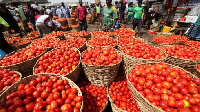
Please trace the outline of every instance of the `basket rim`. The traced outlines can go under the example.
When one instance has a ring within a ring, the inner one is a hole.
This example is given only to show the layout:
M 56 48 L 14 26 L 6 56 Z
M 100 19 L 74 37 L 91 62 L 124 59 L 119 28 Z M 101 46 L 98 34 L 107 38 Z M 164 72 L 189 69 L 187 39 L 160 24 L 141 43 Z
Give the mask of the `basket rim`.
M 79 54 L 80 54 L 80 58 L 78 59 L 80 59 L 78 64 L 77 65 L 75 69 L 64 75 L 59 74 L 57 75 L 66 76 L 68 75 L 76 70 L 79 65 L 80 67 L 81 61 L 81 53 L 80 52 L 77 48 L 71 47 L 68 48 L 76 49 Z M 33 68 L 33 74 L 37 74 L 35 72 L 36 65 L 37 67 L 39 60 L 40 62 L 40 57 L 35 64 Z M 59 48 L 55 48 L 45 53 L 46 54 L 58 49 L 61 49 Z M 45 74 L 43 73 L 37 73 L 40 74 Z
M 166 53 L 168 56 L 168 57 L 172 57 L 173 58 L 182 60 L 187 61 L 194 61 L 192 62 L 200 61 L 200 60 L 195 60 L 189 59 L 185 59 L 172 56 Z M 163 45 L 165 46 L 161 46 L 161 47 L 174 46 L 176 45 Z M 186 46 L 186 47 L 190 47 L 191 46 Z M 166 52 L 164 50 L 161 51 Z M 199 50 L 200 50 L 200 49 L 196 49 Z M 183 46 L 185 46 L 184 44 Z M 159 48 L 160 48 L 160 47 L 159 46 Z M 195 48 L 193 48 L 193 49 L 194 49 Z M 191 47 L 191 48 L 192 48 L 192 47 Z
M 86 64 L 82 62 L 82 58 L 81 60 L 81 63 L 90 67 L 96 67 L 94 66 L 99 67 L 110 67 L 120 64 L 122 61 L 122 57 L 121 52 L 114 48 L 117 53 L 117 55 L 120 55 L 121 56 L 120 60 L 117 64 L 107 65 L 92 65 Z M 81 55 L 87 50 L 89 50 L 87 49 L 81 53 Z M 94 48 L 89 48 L 89 49 L 93 49 Z
M 19 75 L 19 79 L 10 86 L 9 87 L 5 89 L 0 91 L 0 97 L 2 93 L 8 89 L 12 87 L 11 86 L 15 85 L 14 84 L 22 79 L 22 74 L 19 72 L 14 70 L 8 69 L 1 69 L 4 70 L 8 70 L 9 72 L 12 71 L 18 74 Z
M 146 102 L 147 103 L 151 106 L 159 110 L 160 111 L 164 112 L 166 111 L 162 110 L 159 108 L 150 103 L 145 97 L 141 95 L 138 91 L 131 83 L 128 77 L 128 76 L 130 73 L 132 69 L 133 71 L 134 67 L 133 65 L 128 71 L 130 72 L 126 73 L 126 75 L 127 83 L 128 83 L 135 89 L 138 94 L 140 94 L 139 98 L 140 97 L 142 97 L 142 100 L 143 98 Z M 194 78 L 196 78 L 198 77 L 193 74 L 182 68 L 178 66 L 173 65 L 168 63 L 164 63 L 170 66 L 171 67 L 177 67 L 182 70 L 185 70 L 187 73 L 188 74 Z M 141 64 L 139 65 L 148 64 L 153 64 L 153 65 L 157 63 L 160 63 L 158 62 L 148 62 L 146 63 Z
M 30 61 L 37 58 L 38 57 L 42 56 L 46 51 L 48 49 L 45 48 L 44 52 L 37 56 L 31 59 L 18 63 L 6 66 L 0 66 L 0 68 L 12 67 L 13 66 L 19 65 L 26 62 Z M 24 48 L 20 49 L 18 51 L 14 51 L 6 55 L 6 56 L 4 57 L 9 56 L 15 53 L 16 52 L 20 51 L 24 49 L 29 49 L 27 48 Z M 3 58 L 0 58 L 1 61 Z
M 134 57 L 125 53 L 121 50 L 121 47 L 128 46 L 126 45 L 120 47 L 119 48 L 123 55 L 128 56 L 131 58 L 140 59 L 141 60 L 154 61 L 159 61 L 166 60 L 168 56 L 169 55 L 165 53 L 161 48 L 153 46 L 155 47 L 153 48 L 158 48 L 162 51 L 160 52 L 163 52 L 165 56 L 165 58 L 159 59 L 158 60 L 154 59 L 147 59 Z M 135 43 L 138 44 L 142 44 L 140 43 Z M 145 42 L 145 44 L 146 44 L 146 43 Z M 128 43 L 128 45 L 129 45 L 129 44 Z
M 116 41 L 116 45 L 113 46 L 98 46 L 103 48 L 112 47 L 113 48 L 116 47 L 118 44 L 117 40 L 113 38 Z M 87 43 L 90 41 L 92 38 L 89 39 L 88 41 L 86 41 L 86 46 L 90 47 L 90 48 L 97 48 L 98 47 L 92 46 Z M 110 37 L 100 37 L 100 38 L 110 38 Z M 93 38 L 96 38 L 96 37 L 93 37 Z M 99 37 L 99 36 L 98 36 Z

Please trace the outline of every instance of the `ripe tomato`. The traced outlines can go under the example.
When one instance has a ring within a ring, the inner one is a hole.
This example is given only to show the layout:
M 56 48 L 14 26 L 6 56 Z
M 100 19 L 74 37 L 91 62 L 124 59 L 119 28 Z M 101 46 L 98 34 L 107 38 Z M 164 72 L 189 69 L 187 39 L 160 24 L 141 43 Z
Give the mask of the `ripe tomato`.
M 35 104 L 34 102 L 31 102 L 25 105 L 26 112 L 27 110 L 28 112 L 33 111 Z
M 18 91 L 20 91 L 24 89 L 25 85 L 24 84 L 20 84 L 18 87 Z
M 51 109 L 56 109 L 58 105 L 57 101 L 52 101 L 50 105 L 51 107 Z

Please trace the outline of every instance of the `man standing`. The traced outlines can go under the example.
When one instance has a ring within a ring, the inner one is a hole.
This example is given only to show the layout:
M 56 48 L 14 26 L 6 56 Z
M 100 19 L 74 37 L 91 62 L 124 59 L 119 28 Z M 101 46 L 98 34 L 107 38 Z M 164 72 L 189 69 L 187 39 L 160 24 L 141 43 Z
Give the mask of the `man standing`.
M 22 21 L 25 33 L 27 33 L 29 29 L 28 28 L 27 19 L 24 12 L 23 8 L 20 6 L 19 7 L 19 3 L 14 3 L 12 4 L 16 7 L 15 12 L 16 10 L 16 15 L 17 13 Z
M 103 30 L 106 31 L 113 31 L 113 30 L 115 27 L 118 16 L 117 15 L 117 8 L 116 10 L 115 6 L 112 5 L 112 0 L 106 0 L 106 3 L 108 5 L 104 7 L 103 12 L 104 17 L 103 20 Z
M 22 34 L 19 27 L 17 22 L 14 18 L 10 11 L 8 10 L 4 4 L 0 4 L 0 8 L 1 6 L 0 11 L 0 15 L 9 25 L 8 29 L 9 33 L 13 33 L 10 31 L 13 30 L 17 33 L 20 33 L 21 38 L 22 36 Z
M 87 23 L 86 19 L 87 11 L 85 7 L 83 6 L 82 5 L 82 0 L 79 1 L 80 6 L 77 7 L 77 9 L 76 13 L 78 16 L 79 23 L 79 27 L 80 31 L 82 31 L 84 26 L 84 30 L 87 31 Z
M 32 9 L 31 4 L 28 4 L 27 7 L 27 14 L 29 18 L 29 20 L 32 24 L 33 25 L 35 32 L 36 30 L 35 20 L 36 12 L 40 13 L 38 12 L 40 11 L 36 11 L 33 7 Z
M 60 7 L 61 11 L 61 17 L 68 18 L 70 18 L 70 12 L 68 7 L 64 5 L 63 1 L 61 4 L 63 6 Z
M 133 29 L 134 31 L 137 25 L 138 34 L 140 38 L 140 33 L 142 21 L 142 15 L 144 7 L 143 5 L 142 7 L 142 1 L 138 1 L 138 6 L 134 8 L 133 13 Z
M 125 22 L 124 15 L 126 7 L 126 2 L 124 2 L 121 0 L 120 3 L 121 4 L 119 8 L 120 16 L 120 23 L 123 23 L 124 25 Z M 122 21 L 123 21 L 124 22 L 122 22 Z
M 2 49 L 6 54 L 7 52 L 7 54 L 12 52 L 13 50 L 11 46 L 9 45 L 5 39 L 3 34 L 2 31 L 4 28 L 5 27 L 9 27 L 9 25 L 0 15 L 0 49 Z

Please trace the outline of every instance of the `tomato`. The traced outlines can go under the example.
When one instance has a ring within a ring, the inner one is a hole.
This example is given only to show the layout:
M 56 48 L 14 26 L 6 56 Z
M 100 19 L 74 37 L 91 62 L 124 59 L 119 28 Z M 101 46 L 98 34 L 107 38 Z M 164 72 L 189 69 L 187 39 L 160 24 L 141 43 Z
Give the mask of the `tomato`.
M 28 112 L 33 111 L 35 104 L 34 102 L 31 102 L 25 105 L 26 112 L 27 110 Z
M 37 90 L 33 92 L 33 97 L 37 98 L 40 97 L 41 93 L 41 92 Z
M 56 109 L 58 105 L 57 101 L 52 101 L 50 104 L 50 108 L 52 109 Z
M 197 88 L 190 86 L 187 87 L 189 93 L 193 94 L 197 94 L 198 92 Z
M 75 94 L 71 93 L 69 93 L 68 96 L 68 98 L 73 99 L 75 98 Z
M 25 85 L 24 84 L 20 84 L 18 87 L 18 91 L 20 91 L 24 89 Z
M 183 94 L 188 94 L 188 90 L 185 88 L 184 88 L 180 90 L 180 93 Z
M 175 107 L 180 108 L 184 107 L 184 102 L 181 100 L 177 100 L 179 101 L 175 101 Z
M 35 86 L 37 83 L 37 81 L 35 80 L 31 80 L 33 81 L 30 81 L 29 85 L 31 86 Z
M 147 96 L 149 94 L 153 94 L 153 92 L 152 91 L 148 89 L 144 89 L 144 92 Z
M 75 88 L 71 88 L 71 93 L 76 94 L 77 93 L 77 89 Z
M 182 100 L 183 99 L 183 95 L 179 93 L 175 94 L 176 101 L 177 100 Z
M 154 88 L 153 91 L 154 94 L 157 95 L 161 94 L 161 89 L 158 88 Z
M 44 107 L 43 106 L 42 102 L 37 102 L 34 107 L 34 110 L 37 111 L 42 111 Z
M 154 101 L 160 101 L 161 99 L 160 95 L 154 95 Z
M 47 98 L 48 96 L 48 92 L 44 90 L 41 94 L 41 98 Z
M 29 87 L 31 88 L 25 89 L 25 91 L 27 96 L 28 96 L 32 95 L 35 90 L 33 87 Z
M 189 103 L 193 105 L 196 105 L 198 102 L 192 97 L 188 99 Z
M 164 109 L 168 107 L 167 102 L 163 100 L 160 101 L 160 106 Z
M 150 101 L 150 102 L 154 100 L 154 98 L 153 94 L 147 94 L 145 98 Z
M 167 104 L 169 105 L 167 106 L 174 107 L 175 105 L 175 101 L 171 100 L 168 100 Z
M 76 102 L 81 102 L 82 100 L 82 96 L 76 96 L 75 99 Z
M 179 91 L 178 87 L 174 85 L 172 85 L 171 90 L 173 93 L 178 93 Z
M 55 100 L 60 98 L 60 93 L 58 92 L 54 92 L 53 95 L 53 97 Z
M 13 103 L 14 108 L 15 107 L 19 107 L 23 105 L 23 101 L 21 99 L 17 99 L 19 100 L 15 100 Z
M 77 108 L 81 108 L 81 102 L 77 102 L 76 105 Z
M 180 108 L 178 112 L 191 112 L 191 110 L 187 108 Z
M 192 112 L 199 112 L 200 111 L 200 107 L 196 106 L 191 106 L 190 109 Z

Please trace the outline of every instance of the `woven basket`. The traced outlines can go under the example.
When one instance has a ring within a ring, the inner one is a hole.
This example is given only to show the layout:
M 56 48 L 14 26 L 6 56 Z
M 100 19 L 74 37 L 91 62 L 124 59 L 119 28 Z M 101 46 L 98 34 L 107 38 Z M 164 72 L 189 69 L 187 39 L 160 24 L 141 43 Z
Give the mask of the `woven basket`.
M 62 20 L 64 21 L 56 21 L 58 22 L 62 25 L 60 26 L 66 26 L 67 24 L 67 20 Z
M 24 77 L 30 75 L 28 74 L 32 74 L 32 69 L 34 66 L 36 62 L 45 52 L 44 52 L 38 56 L 36 56 L 36 57 L 26 61 L 19 63 L 7 66 L 0 66 L 0 70 L 4 69 L 15 70 L 13 71 L 18 71 L 23 74 L 21 75 Z M 11 52 L 13 53 L 9 53 L 8 55 L 5 56 L 9 56 L 15 53 L 16 52 Z
M 197 70 L 196 72 L 196 63 L 199 61 L 188 59 L 177 58 L 170 55 L 169 54 L 166 60 L 166 62 L 176 66 L 183 67 L 181 68 L 185 69 L 193 74 L 198 76 L 199 74 Z
M 17 91 L 17 87 L 21 84 L 27 84 L 34 79 L 36 79 L 38 76 L 39 75 L 41 76 L 46 75 L 51 77 L 56 75 L 54 74 L 38 74 L 36 75 L 31 75 L 22 79 L 14 84 L 13 85 L 13 86 L 8 89 L 0 95 L 0 105 L 4 106 L 2 105 L 4 105 L 6 100 L 6 96 L 13 92 Z M 80 89 L 74 82 L 69 79 L 65 77 L 58 77 L 64 80 L 67 80 L 69 84 L 72 88 L 76 88 L 78 92 L 78 96 L 82 96 L 82 93 Z M 83 106 L 83 100 L 82 102 L 82 106 L 81 104 L 80 112 L 82 112 Z
M 123 69 L 125 73 L 126 74 L 129 69 L 133 66 L 137 64 L 140 64 L 149 62 L 156 63 L 154 62 L 159 62 L 167 60 L 168 55 L 164 52 L 161 50 L 164 54 L 165 56 L 165 58 L 157 60 L 153 59 L 149 59 L 137 58 L 130 55 L 125 54 L 122 50 L 121 52 L 123 57 L 123 62 L 122 63 Z
M 19 37 L 20 35 L 20 33 L 8 34 L 10 33 L 3 33 L 5 37 Z
M 87 41 L 78 49 L 81 53 L 87 49 L 86 44 Z
M 114 65 L 104 66 L 91 65 L 85 64 L 82 62 L 82 64 L 83 70 L 87 78 L 91 83 L 92 84 L 96 86 L 101 86 L 105 87 L 109 85 L 114 80 L 117 75 L 120 64 L 121 64 L 122 58 L 121 59 L 119 63 Z M 118 55 L 121 55 L 119 51 L 116 50 Z
M 22 45 L 14 46 L 16 45 L 11 45 L 14 51 L 15 50 L 16 51 L 20 49 L 24 48 L 30 44 L 31 42 L 31 41 L 27 43 Z
M 131 72 L 134 67 L 131 68 L 130 68 L 128 73 L 126 74 L 127 82 L 128 86 L 131 91 L 132 94 L 137 102 L 141 103 L 142 105 L 141 111 L 146 112 L 165 112 L 152 104 L 145 98 L 141 95 L 131 83 L 128 78 L 129 73 L 131 73 Z M 187 71 L 185 71 L 193 77 L 193 78 L 197 78 L 196 76 Z M 177 67 L 183 70 L 183 69 L 177 66 L 176 66 L 169 64 L 168 65 L 172 67 Z M 156 64 L 154 63 L 150 63 L 146 62 L 148 63 L 142 63 L 145 64 Z
M 152 42 L 153 44 L 158 47 L 162 46 L 173 45 L 184 45 L 184 43 L 182 42 L 169 43 L 157 43 L 153 41 Z
M 2 93 L 8 89 L 13 87 L 13 85 L 22 79 L 22 74 L 21 73 L 17 71 L 12 71 L 18 74 L 19 75 L 19 79 L 13 84 L 7 88 L 1 91 L 0 92 L 0 97 Z M 10 69 L 9 71 L 11 71 Z
M 156 36 L 161 36 L 168 37 L 174 35 L 174 33 L 168 32 L 169 33 L 165 32 L 156 32 Z
M 104 107 L 100 112 L 105 112 L 106 108 L 108 104 L 108 99 Z
M 74 18 L 69 18 L 71 19 L 67 19 L 67 23 L 70 25 L 76 25 L 77 23 L 76 24 L 76 19 Z
M 195 69 L 196 74 L 195 74 L 199 79 L 200 77 L 200 72 L 197 68 L 197 64 L 198 66 L 200 63 L 198 61 L 196 64 L 196 70 Z
M 65 40 L 65 37 L 63 33 L 62 35 L 54 37 L 55 38 L 62 40 Z
M 61 76 L 66 77 L 75 82 L 76 82 L 79 77 L 80 73 L 80 63 L 82 62 L 79 62 L 79 63 L 74 70 L 69 72 L 68 74 L 64 75 L 57 74 L 59 75 L 57 76 Z M 33 68 L 33 72 L 35 75 L 35 71 L 34 73 L 35 69 L 35 67 L 36 69 L 39 65 L 38 66 L 39 58 Z M 56 49 L 51 49 L 53 50 L 46 52 L 48 53 L 52 52 L 52 51 L 60 48 L 54 48 Z M 77 49 L 77 50 L 79 53 L 80 54 L 80 51 Z M 80 60 L 81 60 L 81 56 L 80 56 Z M 76 48 L 72 48 L 75 49 L 76 49 Z

